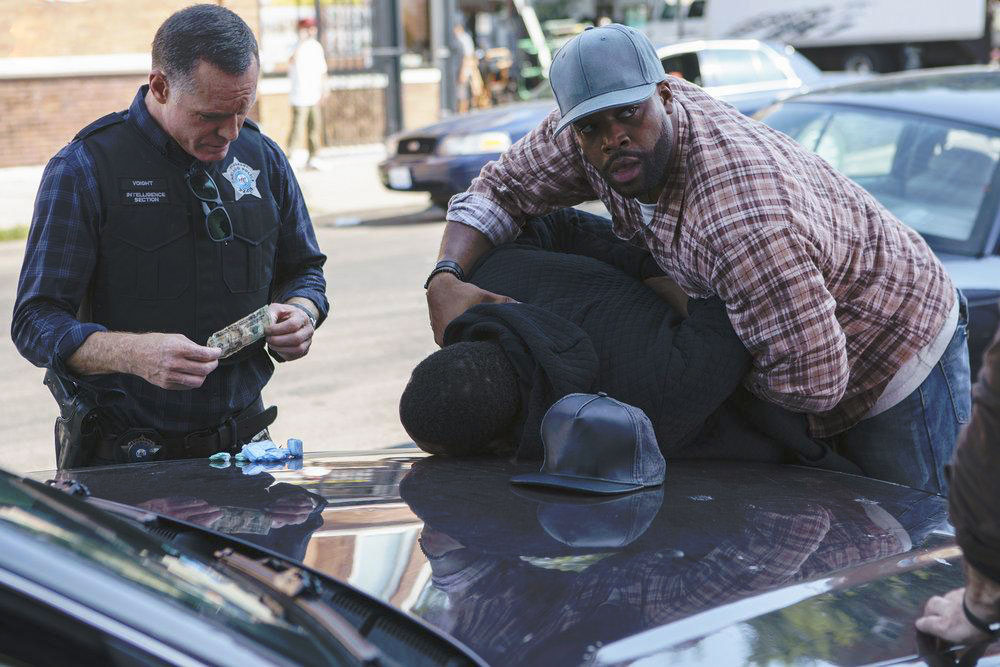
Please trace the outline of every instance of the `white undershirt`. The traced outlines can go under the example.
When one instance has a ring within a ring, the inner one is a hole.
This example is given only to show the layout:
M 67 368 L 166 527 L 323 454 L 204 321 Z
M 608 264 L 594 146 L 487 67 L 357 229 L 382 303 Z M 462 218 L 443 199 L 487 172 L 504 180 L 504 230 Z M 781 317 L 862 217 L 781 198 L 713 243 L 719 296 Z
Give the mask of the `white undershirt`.
M 895 406 L 917 389 L 930 374 L 934 367 L 942 357 L 955 333 L 959 317 L 959 300 L 956 295 L 954 303 L 938 335 L 903 364 L 890 381 L 875 404 L 862 419 L 867 419 L 883 412 Z
M 656 203 L 650 204 L 645 204 L 638 200 L 636 200 L 639 205 L 646 228 L 651 224 L 657 205 Z

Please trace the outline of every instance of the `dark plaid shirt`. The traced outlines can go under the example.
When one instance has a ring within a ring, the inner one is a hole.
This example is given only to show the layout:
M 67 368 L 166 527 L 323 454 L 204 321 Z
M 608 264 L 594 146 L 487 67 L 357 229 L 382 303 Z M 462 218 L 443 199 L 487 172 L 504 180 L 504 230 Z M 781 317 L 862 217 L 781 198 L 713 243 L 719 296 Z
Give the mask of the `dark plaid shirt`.
M 48 367 L 73 378 L 65 363 L 90 334 L 107 330 L 100 324 L 81 322 L 75 317 L 87 292 L 99 257 L 99 236 L 102 225 L 101 199 L 93 159 L 83 142 L 71 142 L 48 162 L 39 188 L 21 272 L 12 323 L 12 338 L 22 355 L 37 366 Z M 215 425 L 254 402 L 274 370 L 270 360 L 262 350 L 245 362 L 218 368 L 208 376 L 202 387 L 187 391 L 165 391 L 135 376 L 122 374 L 76 378 L 100 396 L 111 419 L 121 425 L 152 427 L 169 432 L 183 432 Z M 271 302 L 283 302 L 295 296 L 306 297 L 318 307 L 321 321 L 329 311 L 322 267 L 326 257 L 320 252 L 302 194 L 284 154 L 272 140 L 262 136 L 267 158 L 266 169 L 279 212 L 280 227 Z M 147 86 L 141 87 L 127 112 L 147 139 L 172 161 L 189 166 L 193 161 L 154 120 L 143 102 Z
M 745 385 L 755 394 L 793 411 L 808 413 L 813 436 L 829 436 L 850 428 L 867 413 L 900 366 L 940 332 L 955 298 L 955 289 L 939 261 L 919 235 L 899 221 L 870 194 L 786 136 L 752 120 L 682 79 L 669 78 L 677 136 L 667 183 L 647 228 L 637 200 L 617 195 L 585 159 L 570 130 L 553 135 L 560 114 L 556 111 L 497 160 L 486 165 L 467 193 L 453 198 L 446 218 L 481 230 L 495 245 L 515 237 L 527 218 L 599 197 L 612 214 L 615 233 L 622 238 L 644 240 L 662 269 L 692 297 L 720 296 L 726 304 L 733 326 L 755 361 Z

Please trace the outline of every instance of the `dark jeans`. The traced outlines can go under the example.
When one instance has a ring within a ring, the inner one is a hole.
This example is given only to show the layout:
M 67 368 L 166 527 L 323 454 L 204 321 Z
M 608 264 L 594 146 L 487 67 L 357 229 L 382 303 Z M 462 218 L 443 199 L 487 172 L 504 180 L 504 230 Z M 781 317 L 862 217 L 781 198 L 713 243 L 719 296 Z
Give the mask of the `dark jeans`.
M 873 417 L 863 420 L 847 431 L 828 440 L 830 444 L 841 454 L 859 466 L 868 476 L 940 494 L 948 493 L 943 467 L 951 460 L 960 430 L 969 421 L 971 413 L 971 385 L 967 338 L 967 301 L 959 291 L 960 308 L 957 328 L 942 357 L 922 384 L 900 403 Z

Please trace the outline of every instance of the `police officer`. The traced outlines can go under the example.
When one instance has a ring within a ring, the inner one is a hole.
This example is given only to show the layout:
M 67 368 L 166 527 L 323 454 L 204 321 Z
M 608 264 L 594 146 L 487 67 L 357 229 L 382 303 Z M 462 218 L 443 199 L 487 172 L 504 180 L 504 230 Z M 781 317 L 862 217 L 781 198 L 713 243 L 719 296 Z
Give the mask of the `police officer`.
M 277 362 L 306 356 L 314 330 L 327 314 L 323 261 L 299 187 L 281 150 L 246 117 L 255 102 L 259 63 L 257 43 L 248 25 L 229 9 L 206 4 L 189 7 L 170 16 L 155 34 L 149 83 L 140 88 L 129 109 L 100 118 L 82 131 L 47 164 L 38 193 L 13 315 L 12 338 L 21 353 L 35 365 L 46 367 L 99 408 L 92 439 L 78 464 L 203 456 L 242 445 L 274 420 L 275 409 L 263 410 L 260 392 L 274 370 L 263 342 L 222 360 L 218 349 L 204 346 L 211 333 L 266 305 L 274 323 L 266 331 L 266 347 Z

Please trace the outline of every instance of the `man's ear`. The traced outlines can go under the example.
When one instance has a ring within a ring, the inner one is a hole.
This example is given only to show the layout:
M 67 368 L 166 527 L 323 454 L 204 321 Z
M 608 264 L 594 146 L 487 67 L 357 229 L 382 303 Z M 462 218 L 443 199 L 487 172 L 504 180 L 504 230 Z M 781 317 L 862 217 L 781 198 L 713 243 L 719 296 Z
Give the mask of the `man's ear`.
M 165 73 L 159 69 L 154 69 L 150 72 L 149 79 L 149 91 L 157 102 L 161 104 L 165 104 L 167 100 L 169 92 L 169 85 L 167 81 Z
M 668 114 L 672 112 L 672 93 L 668 83 L 665 79 L 657 84 L 657 93 L 660 97 Z

